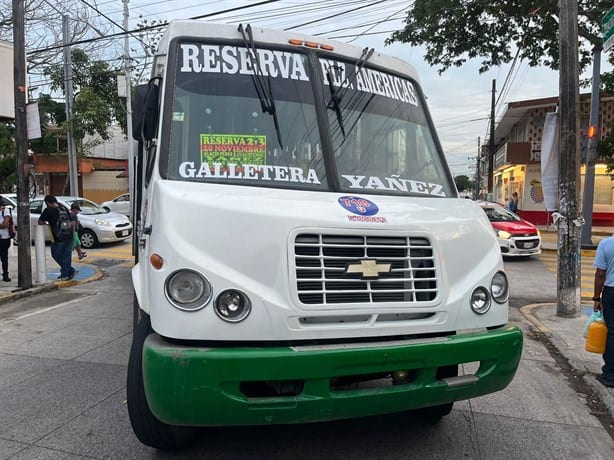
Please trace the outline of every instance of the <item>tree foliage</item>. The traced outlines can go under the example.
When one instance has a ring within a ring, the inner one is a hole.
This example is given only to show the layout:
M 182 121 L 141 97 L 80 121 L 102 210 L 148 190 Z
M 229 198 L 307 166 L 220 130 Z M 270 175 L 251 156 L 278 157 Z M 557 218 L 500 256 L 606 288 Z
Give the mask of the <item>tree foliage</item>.
M 480 72 L 511 62 L 518 52 L 518 58 L 526 61 L 531 66 L 546 66 L 556 70 L 559 66 L 558 1 L 506 0 L 493 1 L 477 0 L 416 0 L 408 8 L 404 29 L 394 32 L 387 42 L 401 42 L 426 48 L 425 60 L 432 66 L 438 66 L 440 74 L 451 67 L 461 67 L 468 59 L 481 59 Z M 579 53 L 581 69 L 591 62 L 593 45 L 600 40 L 600 20 L 612 5 L 611 0 L 579 0 Z
M 154 54 L 157 49 L 159 42 L 162 37 L 164 29 L 160 26 L 167 24 L 166 21 L 158 20 L 149 20 L 140 15 L 137 24 L 137 32 L 133 35 L 139 42 L 142 47 L 130 49 L 133 57 L 131 75 L 132 81 L 136 83 L 146 82 L 150 77 Z
M 60 128 L 66 122 L 65 104 L 56 101 L 48 94 L 42 94 L 37 98 L 41 127 L 41 138 L 30 141 L 30 145 L 33 151 L 39 153 L 53 153 L 66 150 L 66 136 L 64 130 Z
M 45 102 L 46 113 L 43 118 L 49 122 L 64 123 L 64 127 L 70 130 L 79 146 L 86 135 L 96 135 L 105 140 L 109 138 L 108 127 L 114 122 L 119 122 L 125 132 L 126 120 L 125 108 L 117 93 L 117 78 L 119 71 L 110 68 L 108 62 L 97 60 L 92 60 L 84 50 L 74 47 L 71 54 L 72 60 L 74 103 L 71 119 L 67 121 L 60 109 L 64 110 L 64 104 L 53 104 L 50 95 L 41 96 Z M 64 92 L 64 66 L 60 64 L 54 64 L 44 69 L 44 73 L 50 80 L 51 90 Z
M 14 127 L 5 123 L 0 123 L 0 156 L 4 156 L 15 152 L 15 144 L 13 139 L 14 131 Z
M 458 175 L 454 177 L 454 180 L 458 191 L 461 192 L 468 190 L 473 190 L 475 185 L 475 183 L 466 175 Z
M 15 144 L 13 139 L 14 131 L 14 127 L 5 123 L 0 123 L 0 192 L 7 192 L 12 191 L 16 181 L 15 170 L 16 166 L 15 151 Z

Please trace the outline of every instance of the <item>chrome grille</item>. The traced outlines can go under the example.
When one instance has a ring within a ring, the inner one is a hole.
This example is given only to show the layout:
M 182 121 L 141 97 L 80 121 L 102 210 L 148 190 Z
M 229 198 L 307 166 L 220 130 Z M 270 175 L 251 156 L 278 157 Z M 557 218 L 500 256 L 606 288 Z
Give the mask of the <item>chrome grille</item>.
M 296 235 L 295 244 L 295 260 L 298 298 L 304 304 L 369 303 L 398 302 L 431 302 L 437 295 L 436 265 L 432 245 L 426 237 L 341 235 L 308 233 Z M 345 273 L 349 264 L 359 263 L 363 259 L 374 259 L 379 264 L 391 264 L 390 272 L 380 274 L 376 279 L 362 277 L 360 273 Z

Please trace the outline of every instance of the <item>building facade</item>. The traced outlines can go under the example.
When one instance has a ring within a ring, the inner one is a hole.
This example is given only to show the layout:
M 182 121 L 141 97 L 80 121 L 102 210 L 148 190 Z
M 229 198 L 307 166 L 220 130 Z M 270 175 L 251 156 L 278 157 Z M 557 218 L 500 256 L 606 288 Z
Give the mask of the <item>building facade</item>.
M 507 203 L 513 192 L 517 192 L 519 197 L 519 216 L 539 225 L 545 225 L 551 223 L 551 216 L 546 209 L 542 184 L 541 165 L 542 140 L 546 114 L 556 111 L 558 97 L 553 97 L 513 102 L 509 103 L 506 111 L 495 129 L 495 143 L 496 147 L 493 165 L 493 189 L 492 200 L 502 203 Z M 601 225 L 614 226 L 614 183 L 611 176 L 607 173 L 605 164 L 596 163 L 595 174 L 593 208 L 593 225 Z M 614 96 L 601 96 L 600 107 L 599 135 L 601 139 L 611 133 L 614 120 Z M 585 149 L 584 134 L 589 123 L 590 101 L 590 94 L 582 94 L 580 98 L 579 113 L 578 141 L 582 155 Z M 580 189 L 577 194 L 581 205 L 584 186 L 584 164 L 580 170 L 581 174 Z

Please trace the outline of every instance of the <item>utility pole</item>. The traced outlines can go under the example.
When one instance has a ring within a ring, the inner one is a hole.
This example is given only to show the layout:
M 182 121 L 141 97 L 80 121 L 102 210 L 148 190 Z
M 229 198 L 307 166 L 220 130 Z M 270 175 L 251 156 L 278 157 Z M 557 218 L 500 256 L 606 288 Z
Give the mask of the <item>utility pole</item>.
M 559 163 L 559 176 L 560 218 L 558 222 L 558 243 L 557 316 L 571 317 L 578 315 L 580 300 L 580 268 L 579 229 L 582 223 L 578 213 L 578 200 L 576 192 L 579 184 L 579 170 L 577 124 L 578 94 L 578 7 L 577 0 L 559 0 L 559 49 L 560 63 L 559 90 L 560 124 L 559 144 L 560 148 Z
M 583 209 L 584 224 L 581 235 L 581 248 L 593 249 L 597 246 L 592 242 L 592 219 L 594 196 L 595 164 L 597 159 L 597 147 L 599 140 L 599 130 L 600 96 L 599 92 L 600 84 L 600 65 L 602 46 L 601 40 L 594 46 L 593 53 L 593 71 L 592 82 L 591 105 L 587 135 L 586 162 L 582 211 Z
M 476 159 L 477 159 L 476 168 L 476 174 L 474 188 L 474 199 L 479 199 L 480 187 L 480 180 L 481 176 L 480 172 L 481 152 L 481 146 L 480 144 L 481 140 L 479 136 L 478 138 L 478 149 Z
M 26 74 L 24 17 L 25 13 L 25 0 L 12 0 L 13 26 L 14 56 L 13 62 L 14 68 L 15 135 L 16 149 L 17 183 L 17 222 L 18 240 L 22 242 L 18 247 L 18 286 L 23 289 L 28 289 L 32 287 L 32 276 L 30 236 L 30 219 L 28 193 L 28 178 L 24 172 L 28 161 L 28 148 L 26 106 Z
M 73 94 L 72 62 L 71 57 L 70 34 L 69 23 L 70 25 L 70 16 L 66 14 L 63 17 L 63 33 L 64 55 L 64 79 L 65 101 L 65 110 L 67 122 L 70 122 L 72 116 Z M 70 128 L 67 131 L 67 147 L 70 193 L 73 196 L 79 196 L 78 179 L 78 167 L 74 137 Z
M 490 195 L 489 199 L 494 200 L 495 198 L 493 194 L 493 181 L 495 153 L 495 141 L 494 137 L 495 127 L 495 101 L 496 85 L 496 81 L 494 78 L 492 81 L 491 110 L 490 119 L 489 151 L 488 172 L 488 194 Z
M 134 219 L 133 203 L 134 194 L 133 176 L 135 171 L 132 132 L 132 118 L 131 95 L 131 76 L 130 69 L 131 65 L 130 60 L 129 36 L 128 32 L 129 28 L 128 20 L 129 16 L 128 4 L 130 0 L 124 0 L 123 25 L 125 34 L 124 45 L 124 67 L 126 82 L 126 101 L 127 131 L 128 166 L 129 174 L 129 192 L 130 206 L 132 219 Z M 135 252 L 135 247 L 132 251 Z

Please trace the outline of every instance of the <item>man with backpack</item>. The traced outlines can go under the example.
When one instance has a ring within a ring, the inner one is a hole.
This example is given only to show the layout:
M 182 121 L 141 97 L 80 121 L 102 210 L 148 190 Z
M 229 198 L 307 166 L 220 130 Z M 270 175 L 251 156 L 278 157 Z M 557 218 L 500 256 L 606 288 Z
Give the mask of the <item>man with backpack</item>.
M 74 228 L 68 211 L 58 203 L 56 197 L 52 195 L 46 195 L 44 199 L 46 207 L 41 214 L 38 221 L 39 226 L 48 224 L 50 226 L 52 242 L 51 247 L 51 254 L 53 259 L 57 262 L 61 269 L 59 280 L 64 281 L 70 280 L 77 274 L 77 270 L 71 266 L 71 259 L 73 246 Z

